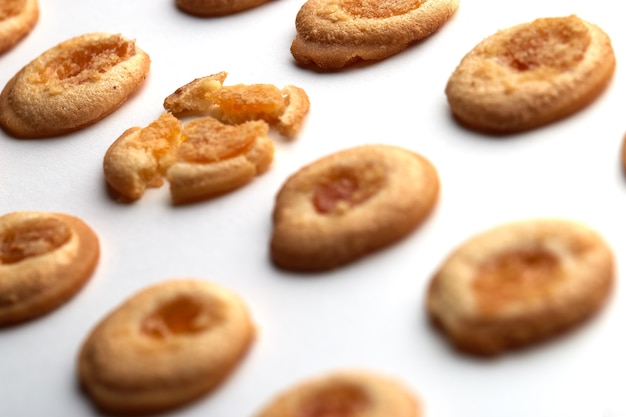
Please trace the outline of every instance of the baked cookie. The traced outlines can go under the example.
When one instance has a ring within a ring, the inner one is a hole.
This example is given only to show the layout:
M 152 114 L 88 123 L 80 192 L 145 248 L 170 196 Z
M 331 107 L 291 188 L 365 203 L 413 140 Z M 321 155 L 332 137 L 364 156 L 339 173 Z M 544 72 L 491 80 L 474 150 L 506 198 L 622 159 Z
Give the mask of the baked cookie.
M 527 130 L 561 119 L 587 106 L 608 86 L 615 69 L 615 57 L 609 36 L 597 26 L 572 15 L 567 17 L 543 18 L 502 30 L 482 41 L 464 57 L 449 79 L 445 90 L 451 111 L 458 121 L 470 128 L 487 132 L 504 133 Z
M 90 333 L 82 345 L 78 359 L 78 375 L 83 387 L 98 407 L 110 413 L 149 413 L 174 408 L 207 394 L 226 380 L 243 358 L 253 342 L 255 331 L 247 308 L 238 295 L 215 284 L 195 279 L 181 279 L 166 281 L 143 290 L 131 297 L 105 317 Z
M 14 46 L 32 31 L 38 20 L 39 16 L 39 9 L 38 0 L 3 0 L 0 4 L 0 54 L 4 53 Z
M 51 48 L 25 66 L 7 83 L 0 96 L 0 125 L 11 135 L 21 138 L 37 138 L 54 136 L 78 130 L 99 121 L 122 105 L 141 85 L 149 72 L 150 64 L 149 56 L 135 45 L 135 41 L 129 40 L 118 34 L 90 33 L 67 40 Z
M 95 270 L 99 257 L 99 241 L 94 231 L 80 219 L 66 214 L 28 211 L 17 211 L 0 216 L 0 326 L 14 324 L 41 316 L 55 309 L 71 298 L 84 286 Z
M 423 416 L 421 404 L 416 395 L 409 391 L 407 387 L 395 380 L 377 373 L 353 370 L 346 370 L 332 373 L 305 381 L 283 392 L 272 401 L 259 413 L 256 417 L 319 417 L 326 416 L 367 417 L 418 417 Z
M 334 153 L 309 164 L 288 178 L 277 195 L 273 214 L 274 228 L 270 244 L 271 257 L 276 265 L 286 269 L 304 271 L 326 270 L 348 263 L 369 253 L 387 246 L 406 236 L 425 220 L 434 207 L 439 195 L 439 180 L 437 171 L 429 161 L 420 155 L 408 150 L 388 145 L 364 145 Z
M 270 0 L 176 0 L 176 5 L 183 11 L 190 14 L 203 17 L 215 17 L 233 14 L 247 10 L 268 2 Z
M 234 126 L 226 125 L 211 117 L 196 118 L 181 126 L 181 122 L 169 113 L 163 113 L 159 119 L 144 128 L 130 128 L 110 146 L 105 155 L 103 164 L 104 174 L 108 184 L 125 200 L 132 201 L 139 199 L 147 187 L 160 187 L 165 177 L 169 183 L 172 201 L 176 204 L 183 204 L 213 197 L 241 187 L 269 169 L 274 157 L 274 144 L 268 137 L 268 125 L 263 121 L 253 121 Z
M 109 186 L 117 193 L 121 200 L 128 201 L 134 201 L 142 197 L 147 187 L 159 187 L 163 185 L 163 178 L 172 162 L 172 154 L 181 141 L 182 122 L 168 113 L 163 113 L 159 118 L 143 128 L 133 127 L 126 130 L 108 149 L 104 156 L 103 165 L 104 176 Z
M 293 85 L 288 85 L 282 89 L 270 84 L 240 84 L 229 86 L 222 85 L 227 77 L 226 71 L 211 75 L 196 79 L 178 89 L 164 100 L 164 108 L 173 114 L 178 115 L 188 113 L 205 113 L 214 117 L 227 124 L 238 124 L 248 121 L 263 120 L 275 128 L 284 136 L 291 139 L 297 135 L 310 108 L 309 97 L 303 89 Z
M 532 344 L 557 334 L 578 324 L 595 313 L 606 301 L 614 280 L 614 261 L 612 252 L 599 234 L 582 223 L 561 219 L 532 219 L 502 225 L 477 235 L 461 245 L 445 260 L 430 283 L 426 301 L 427 311 L 455 346 L 464 351 L 482 355 L 493 355 L 507 350 Z
M 390 0 L 383 2 L 376 0 L 307 0 L 296 15 L 296 36 L 291 45 L 291 52 L 296 61 L 303 65 L 313 65 L 327 69 L 338 69 L 360 60 L 378 61 L 403 51 L 413 43 L 429 36 L 437 31 L 448 21 L 458 8 L 459 0 Z

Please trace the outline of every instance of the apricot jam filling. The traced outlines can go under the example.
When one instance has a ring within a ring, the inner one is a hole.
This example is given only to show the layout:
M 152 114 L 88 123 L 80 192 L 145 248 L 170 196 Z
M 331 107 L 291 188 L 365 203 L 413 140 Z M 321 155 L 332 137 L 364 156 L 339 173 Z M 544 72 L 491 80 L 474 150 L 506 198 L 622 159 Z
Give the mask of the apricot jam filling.
M 208 304 L 190 296 L 180 296 L 161 306 L 145 318 L 141 324 L 141 329 L 144 334 L 156 339 L 163 339 L 174 336 L 188 334 L 195 334 L 204 331 L 217 324 L 223 320 L 223 313 L 221 304 L 217 303 Z
M 0 264 L 11 264 L 19 262 L 27 258 L 43 255 L 53 251 L 59 248 L 69 240 L 71 236 L 71 230 L 65 223 L 60 220 L 52 218 L 37 218 L 24 220 L 5 229 L 0 232 Z
M 52 59 L 43 65 L 39 70 L 38 79 L 32 81 L 44 84 L 55 80 L 62 81 L 66 80 L 78 84 L 95 80 L 118 64 L 132 57 L 135 53 L 135 44 L 116 35 L 65 51 L 61 51 Z
M 587 27 L 582 21 L 574 16 L 560 18 L 550 18 L 536 19 L 530 26 L 513 33 L 495 54 L 501 58 L 508 66 L 519 71 L 528 71 L 540 68 L 550 68 L 561 72 L 569 70 L 583 60 L 586 51 L 591 41 L 591 36 Z
M 304 417 L 355 417 L 361 414 L 364 409 L 369 405 L 370 401 L 366 393 L 358 387 L 345 384 L 345 385 L 328 387 L 313 394 L 303 402 L 301 413 L 297 416 Z
M 382 19 L 405 14 L 420 7 L 426 0 L 399 0 L 382 2 L 378 0 L 342 0 L 340 3 L 343 10 L 350 15 L 359 18 Z
M 179 159 L 184 161 L 198 163 L 206 163 L 217 162 L 244 154 L 252 148 L 257 138 L 267 133 L 263 128 L 267 125 L 263 122 L 258 123 L 252 122 L 234 126 L 226 125 L 210 117 L 199 119 L 194 119 L 184 125 L 182 135 L 182 142 L 179 147 L 177 153 Z
M 530 248 L 525 250 L 519 250 L 501 254 L 496 256 L 479 266 L 477 273 L 472 283 L 474 296 L 476 296 L 479 309 L 486 313 L 495 313 L 501 310 L 505 305 L 517 302 L 525 302 L 550 296 L 553 288 L 562 278 L 562 274 L 559 259 L 552 253 L 542 248 Z
M 321 214 L 342 213 L 350 208 L 363 203 L 372 197 L 382 188 L 386 178 L 385 172 L 382 167 L 374 166 L 369 166 L 362 169 L 354 167 L 341 167 L 333 171 L 323 180 L 319 181 L 314 191 L 312 199 L 313 204 L 317 212 Z
M 0 21 L 7 19 L 16 15 L 25 7 L 26 0 L 4 0 L 0 6 Z
M 221 113 L 228 118 L 244 119 L 267 119 L 274 120 L 282 114 L 286 105 L 286 100 L 281 91 L 276 86 L 269 84 L 259 84 L 245 85 L 241 84 L 232 86 L 223 86 L 216 90 L 211 92 L 208 96 L 209 101 L 219 107 Z

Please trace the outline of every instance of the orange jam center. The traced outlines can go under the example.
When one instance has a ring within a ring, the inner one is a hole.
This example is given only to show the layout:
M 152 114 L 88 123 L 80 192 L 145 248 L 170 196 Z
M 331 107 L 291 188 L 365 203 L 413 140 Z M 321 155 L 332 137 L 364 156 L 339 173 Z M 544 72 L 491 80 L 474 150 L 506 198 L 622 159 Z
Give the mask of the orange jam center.
M 52 80 L 70 80 L 78 84 L 95 80 L 118 64 L 132 57 L 135 53 L 135 47 L 134 42 L 129 42 L 118 35 L 102 39 L 77 47 L 66 50 L 62 50 L 40 70 L 38 83 L 46 83 Z
M 322 214 L 337 213 L 342 213 L 347 209 L 353 207 L 366 201 L 376 194 L 383 186 L 386 176 L 384 169 L 381 166 L 369 165 L 360 167 L 339 167 L 333 170 L 324 178 L 318 182 L 313 194 L 312 201 L 317 212 Z
M 282 114 L 286 105 L 286 101 L 282 93 L 276 86 L 269 84 L 259 84 L 245 85 L 241 84 L 232 86 L 224 86 L 210 93 L 209 100 L 214 104 L 218 106 L 222 115 L 228 118 L 233 118 L 245 120 L 256 120 L 261 119 L 271 121 L 277 118 Z
M 221 161 L 243 154 L 252 148 L 257 138 L 266 134 L 266 124 L 262 122 L 252 122 L 234 126 L 226 125 L 211 117 L 205 117 L 192 120 L 183 126 L 183 140 L 178 149 L 178 158 L 184 161 L 198 163 L 208 163 Z
M 335 386 L 329 387 L 315 392 L 304 400 L 299 417 L 355 417 L 361 414 L 364 409 L 369 405 L 369 400 L 366 393 L 358 387 L 345 384 L 346 385 Z
M 168 337 L 186 334 L 195 334 L 204 331 L 218 323 L 222 320 L 222 311 L 219 305 L 213 305 L 209 306 L 190 296 L 181 296 L 161 306 L 143 320 L 141 328 L 144 333 L 151 337 L 158 339 L 163 339 Z
M 341 7 L 349 14 L 355 17 L 363 18 L 378 19 L 387 18 L 400 15 L 405 14 L 420 7 L 425 0 L 392 0 L 388 1 L 372 0 L 343 0 L 341 3 Z
M 553 253 L 537 248 L 501 254 L 486 262 L 478 268 L 478 272 L 473 282 L 473 291 L 477 298 L 479 307 L 485 313 L 494 313 L 511 303 L 529 301 L 551 296 L 552 288 L 560 281 L 561 275 L 559 259 Z
M 53 251 L 60 247 L 70 239 L 71 235 L 71 230 L 65 223 L 60 220 L 53 218 L 39 218 L 24 220 L 3 230 L 0 234 L 0 264 L 10 264 L 18 262 L 28 258 L 43 255 Z
M 560 71 L 565 71 L 573 67 L 584 58 L 585 52 L 591 41 L 591 36 L 587 27 L 582 21 L 574 16 L 560 18 L 548 18 L 538 19 L 513 34 L 507 39 L 496 53 L 508 66 L 520 71 L 526 71 L 536 69 L 541 67 L 550 68 Z
M 0 3 L 0 21 L 4 20 L 19 14 L 26 4 L 26 0 L 5 0 Z

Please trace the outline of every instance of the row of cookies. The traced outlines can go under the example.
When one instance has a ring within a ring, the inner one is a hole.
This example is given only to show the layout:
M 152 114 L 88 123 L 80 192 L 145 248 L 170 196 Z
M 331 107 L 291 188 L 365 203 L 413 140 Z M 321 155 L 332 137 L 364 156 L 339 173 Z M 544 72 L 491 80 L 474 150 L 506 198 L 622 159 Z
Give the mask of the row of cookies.
M 330 200 L 331 202 L 334 200 L 341 200 L 341 198 L 333 197 L 335 194 L 339 194 L 341 196 L 345 195 L 343 189 L 348 188 L 348 194 L 350 194 L 352 185 L 350 185 L 350 180 L 346 181 L 340 181 L 336 186 L 332 184 L 329 188 L 334 190 L 328 193 L 323 191 L 322 195 L 330 194 L 331 198 L 329 199 L 324 197 L 320 197 L 319 200 L 322 201 Z M 323 201 L 319 206 L 324 206 L 327 204 Z M 535 259 L 535 255 L 527 257 L 530 259 Z M 340 185 L 344 183 L 344 182 L 348 184 L 347 186 Z M 539 260 L 539 263 L 542 263 L 544 261 Z M 552 261 L 548 261 L 549 264 Z M 506 268 L 511 268 L 510 266 Z M 337 190 L 334 189 L 339 189 Z
M 490 132 L 507 133 L 531 129 L 570 115 L 588 105 L 607 87 L 614 73 L 616 61 L 610 39 L 601 28 L 572 14 L 566 17 L 542 18 L 502 30 L 484 39 L 463 58 L 448 80 L 445 91 L 451 111 L 458 121 L 469 128 Z M 97 122 L 118 108 L 136 91 L 146 78 L 150 65 L 150 57 L 133 42 L 119 35 L 93 33 L 70 39 L 50 49 L 25 66 L 6 85 L 0 97 L 0 126 L 13 136 L 26 138 L 49 137 L 74 131 Z M 302 8 L 314 8 L 304 15 L 328 20 L 327 25 L 313 31 L 318 36 L 323 33 L 320 49 L 352 61 L 353 56 L 337 49 L 325 36 L 344 47 L 363 45 L 380 53 L 384 48 L 367 40 L 355 40 L 351 43 L 337 37 L 336 32 L 342 24 L 374 25 L 371 21 L 383 21 L 400 16 L 415 21 L 428 20 L 423 14 L 435 15 L 440 2 L 432 0 L 415 9 L 416 16 L 403 9 L 384 10 L 392 17 L 366 14 L 367 18 L 358 18 L 350 14 L 365 13 L 371 6 L 340 3 L 327 9 L 324 1 L 308 1 Z M 243 121 L 224 114 L 224 122 L 235 123 Z M 193 85 L 196 90 L 206 94 L 207 82 L 203 86 Z M 366 32 L 356 31 L 369 34 L 384 30 L 386 26 Z M 405 40 L 401 43 L 405 49 L 411 42 Z M 320 8 L 329 15 L 314 12 Z M 292 136 L 297 128 L 285 134 Z M 358 54 L 359 59 L 367 59 Z
M 148 413 L 175 408 L 206 395 L 225 381 L 243 359 L 255 339 L 256 325 L 246 304 L 240 296 L 222 286 L 205 280 L 186 278 L 165 281 L 151 286 L 128 298 L 99 322 L 85 337 L 77 359 L 77 374 L 82 386 L 100 409 L 117 413 Z M 4 326 L 24 322 L 48 313 L 74 297 L 89 279 L 98 264 L 100 249 L 97 233 L 79 218 L 63 213 L 15 212 L 0 217 L 0 324 Z M 270 402 L 258 416 L 295 416 L 301 413 L 326 412 L 365 408 L 381 415 L 393 411 L 407 417 L 418 417 L 420 403 L 409 390 L 391 379 L 375 373 L 359 371 L 341 371 L 302 384 Z

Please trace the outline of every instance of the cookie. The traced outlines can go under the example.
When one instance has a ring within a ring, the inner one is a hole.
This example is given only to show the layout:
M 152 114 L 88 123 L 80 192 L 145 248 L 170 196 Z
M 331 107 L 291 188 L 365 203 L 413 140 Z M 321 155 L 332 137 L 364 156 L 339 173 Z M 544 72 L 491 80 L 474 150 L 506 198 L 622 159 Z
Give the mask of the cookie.
M 81 384 L 98 408 L 110 413 L 151 413 L 178 407 L 206 395 L 223 383 L 242 360 L 253 342 L 255 330 L 247 307 L 238 295 L 216 284 L 196 279 L 175 279 L 156 284 L 135 294 L 110 313 L 92 330 L 83 343 L 78 359 L 78 374 Z
M 354 370 L 344 370 L 313 378 L 298 384 L 286 390 L 269 403 L 258 413 L 255 417 L 296 417 L 339 416 L 366 417 L 418 417 L 423 416 L 421 403 L 417 396 L 401 383 L 392 378 L 368 371 Z
M 167 171 L 166 176 L 169 183 L 172 200 L 175 204 L 183 204 L 216 196 L 240 188 L 268 170 L 274 158 L 274 144 L 268 137 L 268 125 L 263 121 L 252 121 L 233 126 L 225 125 L 209 116 L 187 122 L 183 127 L 183 134 L 186 139 L 176 150 L 175 161 Z
M 100 251 L 98 238 L 95 232 L 79 218 L 66 214 L 29 211 L 17 211 L 0 216 L 0 326 L 15 324 L 41 316 L 55 309 L 73 297 L 91 277 L 97 265 Z
M 129 40 L 118 34 L 90 33 L 67 40 L 49 49 L 21 69 L 6 85 L 0 95 L 0 124 L 7 133 L 19 138 L 38 138 L 55 136 L 75 131 L 97 122 L 117 109 L 140 87 L 147 76 L 150 66 L 150 57 L 135 44 L 135 40 Z
M 589 105 L 607 86 L 612 78 L 616 64 L 613 50 L 609 36 L 597 26 L 572 15 L 565 17 L 541 18 L 500 31 L 482 41 L 465 56 L 449 78 L 445 91 L 451 112 L 460 123 L 474 130 L 498 133 L 507 133 L 532 129 L 566 117 Z
M 270 0 L 176 0 L 176 4 L 180 10 L 190 14 L 202 17 L 212 17 L 223 16 L 238 13 L 258 6 L 268 2 Z
M 170 113 L 163 113 L 160 118 L 144 128 L 130 128 L 109 147 L 104 157 L 103 168 L 106 181 L 119 195 L 121 200 L 134 201 L 142 197 L 146 188 L 162 186 L 165 177 L 169 184 L 171 197 L 174 204 L 184 204 L 214 197 L 241 187 L 268 170 L 274 158 L 274 144 L 268 137 L 268 125 L 263 121 L 253 121 L 234 126 L 226 125 L 211 117 L 196 118 L 183 124 Z
M 147 187 L 161 187 L 164 182 L 163 178 L 172 162 L 170 157 L 181 141 L 182 123 L 169 113 L 163 113 L 159 118 L 143 128 L 133 127 L 128 129 L 110 145 L 105 154 L 103 162 L 103 172 L 108 185 L 115 191 L 121 201 L 135 201 L 142 197 Z
M 531 219 L 501 225 L 486 231 L 468 240 L 452 252 L 435 274 L 428 289 L 426 304 L 428 313 L 454 346 L 465 352 L 481 355 L 492 355 L 534 344 L 574 327 L 598 311 L 606 302 L 614 281 L 614 259 L 611 249 L 598 233 L 581 223 L 563 219 Z
M 24 37 L 30 33 L 35 26 L 39 18 L 39 9 L 38 0 L 5 0 L 0 3 L 0 54 L 4 53 L 21 41 Z
M 331 269 L 348 263 L 400 240 L 419 226 L 433 210 L 439 195 L 439 178 L 435 167 L 421 155 L 402 148 L 386 145 L 365 145 L 340 151 L 322 158 L 306 166 L 288 178 L 277 194 L 273 214 L 274 228 L 270 243 L 271 256 L 274 263 L 284 269 L 303 271 L 318 271 Z
M 164 100 L 164 109 L 176 115 L 183 115 L 187 113 L 196 113 L 207 114 L 227 124 L 240 124 L 247 121 L 263 120 L 275 128 L 285 137 L 291 139 L 295 137 L 300 130 L 310 107 L 310 102 L 307 94 L 302 88 L 292 85 L 288 85 L 281 89 L 271 84 L 238 84 L 230 86 L 223 85 L 227 75 L 226 71 L 196 79 L 178 89 Z
M 393 0 L 382 2 L 375 0 L 307 0 L 296 15 L 296 35 L 291 46 L 291 52 L 296 61 L 303 65 L 311 65 L 326 69 L 338 69 L 358 61 L 380 61 L 404 50 L 412 44 L 431 35 L 437 31 L 448 21 L 458 8 L 459 0 Z

